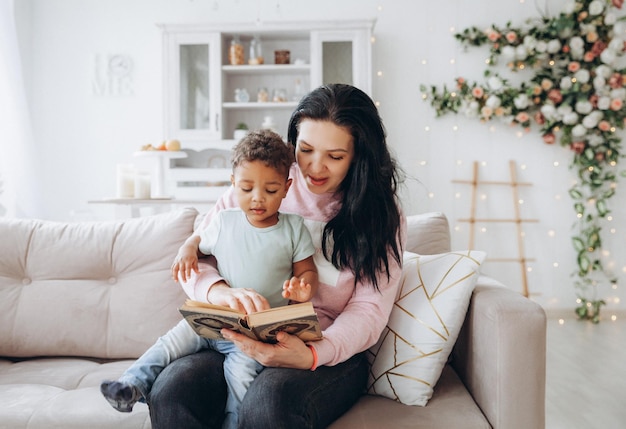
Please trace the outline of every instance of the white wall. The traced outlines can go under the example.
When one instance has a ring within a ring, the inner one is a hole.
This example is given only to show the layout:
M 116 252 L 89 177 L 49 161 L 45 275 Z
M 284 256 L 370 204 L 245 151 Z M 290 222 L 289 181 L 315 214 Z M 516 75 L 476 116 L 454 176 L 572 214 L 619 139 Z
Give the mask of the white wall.
M 374 77 L 374 94 L 387 128 L 389 142 L 410 178 L 404 197 L 407 214 L 438 210 L 447 213 L 453 228 L 453 245 L 457 250 L 468 246 L 468 224 L 457 221 L 470 215 L 470 187 L 452 181 L 470 179 L 473 160 L 486 164 L 480 167 L 480 177 L 489 180 L 509 180 L 509 160 L 516 160 L 518 179 L 533 185 L 520 190 L 522 217 L 539 221 L 525 225 L 524 251 L 529 261 L 528 285 L 533 298 L 549 310 L 573 309 L 576 296 L 570 275 L 575 268 L 574 253 L 569 242 L 575 215 L 567 191 L 574 177 L 568 169 L 571 153 L 558 145 L 546 146 L 537 133 L 516 135 L 516 130 L 495 123 L 486 125 L 461 117 L 434 118 L 434 111 L 421 98 L 419 84 L 453 85 L 457 75 L 480 81 L 487 52 L 479 48 L 464 52 L 452 34 L 472 25 L 521 23 L 524 18 L 539 15 L 533 0 L 442 0 L 435 2 L 404 0 L 257 0 L 17 0 L 17 16 L 36 137 L 40 155 L 47 219 L 105 218 L 111 214 L 85 202 L 115 194 L 115 164 L 132 159 L 131 154 L 143 144 L 160 142 L 162 126 L 161 39 L 156 22 L 206 22 L 272 20 L 361 19 L 376 18 L 374 54 L 374 71 L 382 74 Z M 94 55 L 129 54 L 134 62 L 132 96 L 99 96 L 92 93 Z M 625 196 L 621 185 L 612 201 L 614 234 L 608 234 L 604 246 L 612 252 L 607 258 L 624 284 L 626 252 L 621 244 L 626 237 Z M 486 224 L 487 231 L 478 233 L 475 247 L 487 250 L 492 257 L 517 257 L 518 249 L 514 225 Z M 476 205 L 478 217 L 511 218 L 514 213 L 510 188 L 490 187 L 478 190 L 482 198 Z M 484 270 L 521 292 L 520 263 L 488 262 Z M 608 301 L 604 314 L 626 309 L 625 285 L 614 290 L 604 284 L 599 287 L 599 296 Z M 546 1 L 553 13 L 565 0 Z

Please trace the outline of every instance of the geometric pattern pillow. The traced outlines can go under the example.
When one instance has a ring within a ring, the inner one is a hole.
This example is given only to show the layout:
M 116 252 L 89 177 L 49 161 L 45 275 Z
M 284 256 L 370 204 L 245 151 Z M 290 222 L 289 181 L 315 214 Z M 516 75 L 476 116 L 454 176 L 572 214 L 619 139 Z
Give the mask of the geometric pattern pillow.
M 486 256 L 485 252 L 472 250 L 431 255 L 419 255 L 405 252 L 401 286 L 387 325 L 377 343 L 368 350 L 370 369 L 368 384 L 368 393 L 387 397 L 407 405 L 424 406 L 432 396 L 434 388 L 448 359 L 465 318 L 471 297 L 482 263 Z

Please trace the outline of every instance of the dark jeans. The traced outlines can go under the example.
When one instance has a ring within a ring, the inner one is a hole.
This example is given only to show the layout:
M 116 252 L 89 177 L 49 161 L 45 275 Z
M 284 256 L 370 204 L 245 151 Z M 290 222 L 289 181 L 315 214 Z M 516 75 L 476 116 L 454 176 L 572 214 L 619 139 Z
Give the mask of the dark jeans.
M 258 376 L 246 394 L 240 412 L 240 428 L 251 429 L 292 429 L 325 428 L 349 409 L 365 391 L 368 373 L 368 364 L 364 355 L 360 354 L 341 364 L 331 367 L 321 366 L 315 371 L 278 368 L 266 368 Z M 208 350 L 179 359 L 169 365 L 157 378 L 148 401 L 153 429 L 166 429 L 179 428 L 192 429 L 221 428 L 225 406 L 226 390 L 222 367 L 223 357 L 217 351 Z

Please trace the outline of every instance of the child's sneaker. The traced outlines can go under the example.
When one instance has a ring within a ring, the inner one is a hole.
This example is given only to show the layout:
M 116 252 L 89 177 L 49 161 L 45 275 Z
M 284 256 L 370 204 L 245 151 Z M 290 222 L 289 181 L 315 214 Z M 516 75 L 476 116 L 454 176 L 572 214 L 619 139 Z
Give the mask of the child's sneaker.
M 138 389 L 134 386 L 116 381 L 103 381 L 100 386 L 100 390 L 103 395 L 111 405 L 112 407 L 121 412 L 131 412 L 135 403 L 142 398 L 142 395 Z

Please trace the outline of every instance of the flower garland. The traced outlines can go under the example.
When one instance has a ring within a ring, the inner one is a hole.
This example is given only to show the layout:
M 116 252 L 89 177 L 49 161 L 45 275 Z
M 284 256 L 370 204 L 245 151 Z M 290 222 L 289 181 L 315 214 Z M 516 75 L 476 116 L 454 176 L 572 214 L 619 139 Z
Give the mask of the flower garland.
M 578 317 L 598 324 L 601 306 L 606 302 L 597 297 L 597 287 L 604 279 L 615 285 L 618 279 L 602 264 L 601 221 L 609 215 L 608 201 L 614 195 L 618 177 L 626 174 L 618 172 L 618 161 L 623 157 L 621 140 L 616 131 L 626 125 L 626 71 L 623 61 L 626 50 L 626 19 L 617 15 L 625 0 L 578 0 L 569 2 L 559 16 L 528 20 L 523 27 L 513 27 L 509 21 L 503 28 L 493 25 L 485 31 L 472 26 L 454 36 L 466 47 L 488 45 L 490 49 L 489 67 L 494 67 L 501 58 L 512 72 L 533 73 L 529 80 L 516 87 L 489 68 L 484 72 L 486 84 L 469 83 L 462 77 L 457 78 L 455 89 L 420 86 L 424 99 L 429 101 L 438 116 L 448 113 L 461 113 L 484 122 L 495 120 L 522 127 L 526 131 L 538 126 L 545 143 L 552 144 L 557 141 L 574 153 L 570 168 L 576 171 L 578 180 L 569 190 L 577 218 L 572 243 L 577 255 L 577 269 L 574 274 L 579 306 L 575 309 Z

